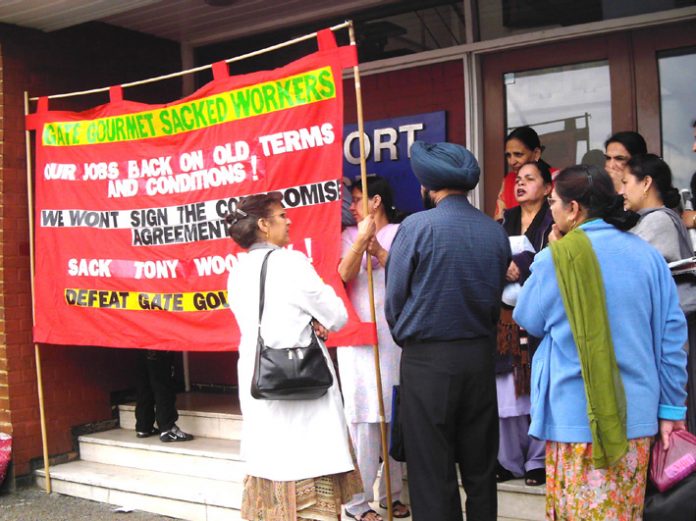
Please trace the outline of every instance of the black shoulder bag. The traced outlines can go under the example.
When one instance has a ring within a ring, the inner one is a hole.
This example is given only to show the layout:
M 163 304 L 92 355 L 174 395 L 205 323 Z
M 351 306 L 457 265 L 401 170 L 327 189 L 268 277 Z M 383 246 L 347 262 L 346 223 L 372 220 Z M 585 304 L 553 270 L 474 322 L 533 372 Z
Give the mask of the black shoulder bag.
M 270 250 L 264 258 L 260 276 L 258 334 L 255 365 L 251 386 L 251 395 L 256 399 L 279 400 L 306 400 L 319 398 L 324 395 L 333 383 L 333 377 L 310 321 L 312 339 L 309 345 L 305 347 L 279 348 L 275 349 L 266 346 L 261 335 L 261 325 L 265 296 L 265 283 L 268 258 L 274 250 Z

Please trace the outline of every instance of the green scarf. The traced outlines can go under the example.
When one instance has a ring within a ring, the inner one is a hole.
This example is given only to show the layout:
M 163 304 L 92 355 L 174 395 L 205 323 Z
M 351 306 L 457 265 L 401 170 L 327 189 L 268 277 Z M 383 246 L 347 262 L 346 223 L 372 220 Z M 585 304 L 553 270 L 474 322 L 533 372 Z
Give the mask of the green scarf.
M 561 294 L 579 356 L 587 403 L 587 412 L 591 428 L 593 461 L 595 468 L 605 468 L 619 461 L 627 451 L 628 445 L 626 430 L 626 398 L 615 356 L 608 318 L 601 271 L 590 241 L 584 231 L 576 227 L 561 240 L 550 243 L 551 251 Z

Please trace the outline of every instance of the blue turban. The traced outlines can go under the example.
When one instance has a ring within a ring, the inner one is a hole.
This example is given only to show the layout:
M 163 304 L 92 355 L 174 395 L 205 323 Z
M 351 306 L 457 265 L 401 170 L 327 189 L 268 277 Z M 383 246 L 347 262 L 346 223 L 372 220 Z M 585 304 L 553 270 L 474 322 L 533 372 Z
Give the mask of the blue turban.
M 411 166 L 414 173 L 421 185 L 430 190 L 436 190 L 448 188 L 468 190 L 472 189 L 477 185 L 480 175 L 480 169 L 477 161 L 473 154 L 463 146 L 447 142 L 431 144 L 421 141 L 415 141 L 411 148 Z

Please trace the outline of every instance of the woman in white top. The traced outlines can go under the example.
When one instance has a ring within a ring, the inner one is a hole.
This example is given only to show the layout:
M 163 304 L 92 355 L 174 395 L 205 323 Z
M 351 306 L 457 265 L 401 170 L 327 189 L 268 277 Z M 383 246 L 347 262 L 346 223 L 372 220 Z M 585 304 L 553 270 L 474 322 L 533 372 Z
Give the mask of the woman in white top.
M 372 262 L 373 281 L 380 363 L 386 422 L 391 420 L 392 388 L 399 383 L 399 372 L 401 349 L 393 340 L 384 314 L 385 282 L 385 266 L 391 244 L 398 228 L 396 211 L 393 206 L 393 196 L 388 182 L 382 177 L 372 175 L 367 178 L 367 191 L 359 183 L 353 186 L 350 210 L 359 226 L 348 227 L 343 233 L 343 253 L 338 269 L 354 308 L 362 321 L 371 321 L 370 302 L 368 292 L 367 261 Z M 371 345 L 340 347 L 337 354 L 347 420 L 365 490 L 353 497 L 346 505 L 346 516 L 361 521 L 381 521 L 381 517 L 368 505 L 374 498 L 373 490 L 380 464 L 381 448 L 380 420 L 373 350 Z M 393 498 L 393 516 L 398 518 L 409 517 L 410 511 L 399 499 L 402 488 L 402 465 L 390 457 L 390 479 Z M 380 478 L 379 499 L 381 507 L 386 509 L 386 483 Z M 368 215 L 363 215 L 363 197 L 368 197 Z
M 347 312 L 343 303 L 330 286 L 324 284 L 304 254 L 281 248 L 289 243 L 289 219 L 281 203 L 282 195 L 278 192 L 248 196 L 228 215 L 229 234 L 241 247 L 250 250 L 241 256 L 230 272 L 228 282 L 228 300 L 241 332 L 238 368 L 240 404 L 244 418 L 241 448 L 246 467 L 242 505 L 242 519 L 254 521 L 334 520 L 339 518 L 341 504 L 363 487 L 354 467 L 337 379 L 327 393 L 318 399 L 290 401 L 253 399 L 250 392 L 257 341 L 260 272 L 263 259 L 270 249 L 276 250 L 268 258 L 261 332 L 268 348 L 278 348 L 308 345 L 311 337 L 310 320 L 320 335 L 340 329 L 347 320 Z M 332 374 L 333 367 L 325 347 L 320 341 Z

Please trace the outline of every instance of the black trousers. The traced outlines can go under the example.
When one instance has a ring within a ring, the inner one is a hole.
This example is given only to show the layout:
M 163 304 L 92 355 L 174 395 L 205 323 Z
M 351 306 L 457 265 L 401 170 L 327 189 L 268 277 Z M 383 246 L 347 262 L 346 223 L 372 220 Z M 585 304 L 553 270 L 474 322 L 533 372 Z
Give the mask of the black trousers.
M 153 427 L 156 419 L 160 431 L 170 430 L 178 418 L 175 402 L 176 398 L 176 388 L 172 373 L 173 363 L 173 353 L 165 351 L 138 350 L 136 366 L 136 432 L 149 432 Z
M 495 521 L 497 517 L 497 490 L 495 473 L 499 436 L 495 372 L 495 338 L 479 339 L 431 343 L 407 343 L 402 352 L 401 367 L 401 400 L 400 409 L 404 440 L 413 521 L 459 521 L 463 519 L 456 470 L 457 463 L 466 495 L 467 521 Z

